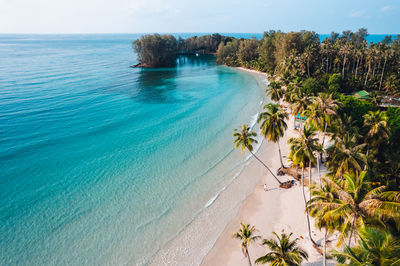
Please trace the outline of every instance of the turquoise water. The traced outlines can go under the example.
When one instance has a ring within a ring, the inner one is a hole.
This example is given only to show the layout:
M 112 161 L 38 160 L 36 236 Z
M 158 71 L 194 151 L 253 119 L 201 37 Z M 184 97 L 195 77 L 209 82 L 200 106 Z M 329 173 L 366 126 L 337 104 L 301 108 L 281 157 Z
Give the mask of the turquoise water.
M 136 60 L 131 48 L 131 41 L 138 35 L 0 35 L 0 251 L 0 265 L 111 265 L 144 264 L 148 262 L 213 203 L 221 191 L 243 165 L 245 158 L 233 150 L 232 130 L 244 123 L 253 123 L 264 94 L 260 81 L 247 73 L 217 65 L 212 57 L 181 58 L 176 68 L 147 70 L 129 68 Z

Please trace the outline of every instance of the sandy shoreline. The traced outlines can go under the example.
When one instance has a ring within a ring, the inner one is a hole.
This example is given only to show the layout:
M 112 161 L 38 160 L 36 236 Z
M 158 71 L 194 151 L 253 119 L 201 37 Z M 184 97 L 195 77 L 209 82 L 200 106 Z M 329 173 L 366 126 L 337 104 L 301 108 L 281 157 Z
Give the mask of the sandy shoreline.
M 220 185 L 220 190 L 209 198 L 208 202 L 204 202 L 204 209 L 200 211 L 196 217 L 191 221 L 173 238 L 161 249 L 157 252 L 155 256 L 148 264 L 151 265 L 200 265 L 202 261 L 213 247 L 217 239 L 221 234 L 229 222 L 234 218 L 243 202 L 253 191 L 258 182 L 258 177 L 262 175 L 264 169 L 257 167 L 256 169 L 252 168 L 259 163 L 251 158 L 247 160 L 250 154 L 241 154 L 236 149 L 233 153 L 240 158 L 240 162 L 234 168 L 230 169 L 232 165 L 224 165 L 225 160 L 217 166 L 221 168 L 228 167 L 229 171 L 223 171 L 227 177 Z M 249 74 L 255 78 L 261 91 L 265 90 L 267 80 L 265 74 L 250 72 Z M 258 105 L 256 114 L 247 120 L 248 125 L 253 124 L 265 100 L 263 96 L 263 102 L 249 102 L 248 105 Z M 260 147 L 266 147 L 269 149 L 273 147 L 273 143 L 263 143 L 260 136 Z M 233 137 L 232 139 L 232 149 L 233 147 Z M 253 178 L 248 178 L 250 174 Z M 255 148 L 257 151 L 258 144 Z M 237 127 L 241 125 L 234 125 Z
M 232 238 L 232 234 L 238 230 L 240 222 L 249 223 L 255 226 L 257 230 L 257 234 L 265 238 L 271 238 L 273 230 L 279 234 L 283 229 L 287 233 L 293 232 L 293 236 L 300 238 L 299 244 L 308 252 L 309 258 L 305 265 L 322 265 L 322 257 L 312 246 L 308 238 L 308 233 L 304 203 L 301 186 L 296 182 L 296 186 L 288 190 L 279 188 L 278 183 L 266 169 L 254 159 L 240 174 L 249 178 L 257 178 L 257 183 L 253 191 L 242 203 L 236 215 L 228 224 L 208 254 L 204 258 L 201 265 L 247 265 L 247 260 L 243 255 L 239 246 L 240 242 Z M 280 166 L 277 144 L 264 142 L 256 154 L 275 172 Z M 290 117 L 290 121 L 287 122 L 288 128 L 283 139 L 280 142 L 283 157 L 289 154 L 287 142 L 288 138 L 297 136 L 299 134 L 293 128 L 293 117 Z M 253 262 L 257 258 L 265 254 L 266 249 L 258 242 L 252 244 L 249 250 L 250 256 Z M 318 230 L 314 228 L 313 221 L 311 221 L 312 225 L 313 239 L 320 243 L 322 242 L 323 234 Z M 238 68 L 238 69 L 250 72 L 259 75 L 264 73 L 253 70 Z M 290 180 L 294 178 L 287 176 L 277 177 L 282 181 Z M 262 189 L 265 182 L 268 188 L 267 193 Z M 316 177 L 316 170 L 313 168 L 314 177 Z
M 320 255 L 312 246 L 308 238 L 306 218 L 304 211 L 304 202 L 301 187 L 298 185 L 288 190 L 278 188 L 278 183 L 266 169 L 256 159 L 250 158 L 237 176 L 233 177 L 233 182 L 223 188 L 223 192 L 213 199 L 213 203 L 207 206 L 207 211 L 204 211 L 161 251 L 156 256 L 149 265 L 247 265 L 247 260 L 243 256 L 239 247 L 240 242 L 231 238 L 232 234 L 238 230 L 240 222 L 249 223 L 255 226 L 258 230 L 257 234 L 265 238 L 271 238 L 273 230 L 279 234 L 283 228 L 288 233 L 293 232 L 294 236 L 303 238 L 299 244 L 309 252 L 309 262 L 317 262 L 308 265 L 322 265 Z M 263 141 L 257 152 L 258 156 L 275 172 L 280 166 L 279 154 L 277 144 L 271 142 Z M 298 134 L 293 128 L 293 120 L 287 122 L 289 128 L 280 143 L 284 157 L 288 155 L 287 139 Z M 266 74 L 258 71 L 241 68 L 235 68 L 241 71 L 245 71 L 254 76 L 259 84 L 264 87 L 267 80 Z M 252 244 L 249 251 L 252 261 L 263 255 L 265 250 L 258 242 Z M 315 230 L 314 240 L 320 241 L 323 237 L 319 230 Z M 292 180 L 290 176 L 279 176 L 280 181 Z M 267 193 L 263 190 L 263 186 L 266 182 L 268 189 Z M 245 159 L 250 155 L 247 151 L 242 155 Z M 201 228 L 210 228 L 205 231 Z M 264 104 L 269 102 L 266 98 Z M 258 129 L 257 123 L 254 129 Z

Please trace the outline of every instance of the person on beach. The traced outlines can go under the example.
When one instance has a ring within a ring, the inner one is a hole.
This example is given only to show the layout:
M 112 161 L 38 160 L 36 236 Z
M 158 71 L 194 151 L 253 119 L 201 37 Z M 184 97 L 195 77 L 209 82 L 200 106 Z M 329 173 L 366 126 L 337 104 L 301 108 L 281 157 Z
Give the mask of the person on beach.
M 264 184 L 264 191 L 267 191 L 267 186 L 268 185 Z

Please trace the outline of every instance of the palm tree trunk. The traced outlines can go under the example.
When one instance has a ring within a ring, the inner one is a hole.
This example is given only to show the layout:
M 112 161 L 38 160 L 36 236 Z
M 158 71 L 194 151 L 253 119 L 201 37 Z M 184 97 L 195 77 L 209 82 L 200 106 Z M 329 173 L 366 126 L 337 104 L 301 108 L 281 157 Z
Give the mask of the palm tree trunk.
M 326 266 L 326 240 L 327 234 L 327 230 L 325 227 L 324 241 L 323 256 L 323 266 Z
M 274 178 L 278 181 L 280 185 L 283 184 L 275 175 L 267 165 L 263 162 L 251 151 L 249 152 L 263 165 L 264 165 Z
M 367 83 L 367 82 L 371 67 L 371 63 L 369 62 L 368 66 L 368 70 L 366 76 L 364 84 L 365 87 Z
M 246 248 L 246 253 L 248 260 L 249 266 L 252 266 L 250 257 L 247 247 Z
M 306 204 L 307 202 L 307 200 L 305 194 L 304 179 L 304 169 L 305 171 L 304 166 L 303 164 L 302 169 L 302 179 L 301 177 L 302 181 L 302 185 L 303 197 Z
M 355 71 L 355 78 L 357 78 L 357 74 L 359 62 L 359 58 L 358 57 L 356 66 Z
M 310 221 L 309 217 L 309 213 L 307 209 L 306 210 L 306 214 L 308 229 L 309 236 L 310 240 L 314 245 L 318 246 L 316 242 L 312 239 L 311 232 Z M 307 200 L 305 195 L 304 178 L 304 164 L 303 162 L 302 173 L 302 188 L 303 196 L 305 204 L 305 205 L 307 204 Z
M 344 77 L 344 73 L 346 61 L 346 54 L 345 54 L 343 62 L 342 73 L 342 79 Z
M 321 187 L 322 187 L 321 177 L 320 172 L 320 155 L 317 155 L 317 161 L 318 175 L 319 182 Z
M 380 81 L 379 90 L 381 90 L 382 83 L 385 69 L 386 64 L 387 60 L 387 56 L 386 55 L 385 59 L 382 71 L 382 73 Z
M 312 176 L 312 164 L 310 159 L 309 162 L 309 199 L 311 199 L 311 192 Z
M 330 72 L 329 71 L 329 57 L 327 57 L 326 62 L 327 60 L 326 65 L 326 73 Z
M 367 162 L 364 167 L 364 171 L 368 170 L 367 169 L 368 158 L 369 152 L 369 146 L 367 143 L 366 161 Z
M 382 59 L 380 57 L 378 66 L 377 70 L 377 74 L 378 74 L 381 64 Z
M 277 141 L 278 147 L 280 160 L 281 164 L 281 168 L 285 168 L 285 166 L 284 166 L 282 157 L 281 150 L 279 142 L 279 140 Z
M 372 74 L 372 78 L 374 78 L 375 74 L 376 64 L 375 62 L 374 65 Z
M 323 149 L 324 145 L 324 144 L 326 132 L 327 126 L 327 122 L 325 121 L 324 130 L 323 135 L 322 146 Z

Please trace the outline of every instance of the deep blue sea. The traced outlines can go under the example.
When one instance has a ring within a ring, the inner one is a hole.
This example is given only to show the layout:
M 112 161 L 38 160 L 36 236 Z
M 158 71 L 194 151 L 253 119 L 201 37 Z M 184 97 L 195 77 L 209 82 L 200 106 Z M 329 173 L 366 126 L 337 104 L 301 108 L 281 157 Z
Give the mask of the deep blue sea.
M 130 43 L 139 35 L 0 35 L 0 265 L 119 265 L 148 263 L 157 252 L 173 239 L 214 202 L 220 191 L 227 186 L 246 159 L 233 149 L 233 129 L 244 123 L 253 122 L 264 96 L 264 88 L 256 78 L 245 72 L 217 65 L 212 56 L 181 58 L 177 67 L 153 70 L 129 68 L 137 62 Z
M 191 224 L 209 210 L 207 221 L 225 221 L 227 214 L 220 214 L 231 207 L 220 203 L 219 211 L 210 207 L 234 180 L 248 159 L 233 150 L 233 130 L 245 122 L 252 125 L 264 99 L 265 81 L 245 72 L 217 65 L 212 56 L 181 58 L 175 68 L 156 69 L 134 69 L 129 67 L 137 62 L 130 43 L 140 35 L 0 35 L 0 265 L 139 265 L 148 263 Z M 197 236 L 203 236 L 205 243 L 197 241 L 207 248 L 218 236 L 218 231 L 225 226 L 223 222 L 196 229 Z M 238 205 L 245 195 L 233 195 Z M 237 34 L 236 37 L 262 36 L 255 34 Z

